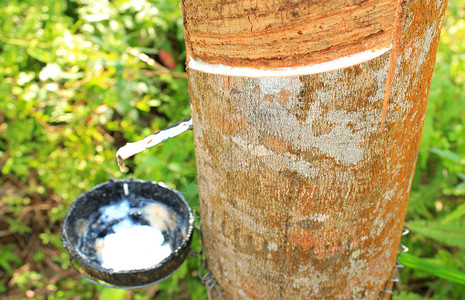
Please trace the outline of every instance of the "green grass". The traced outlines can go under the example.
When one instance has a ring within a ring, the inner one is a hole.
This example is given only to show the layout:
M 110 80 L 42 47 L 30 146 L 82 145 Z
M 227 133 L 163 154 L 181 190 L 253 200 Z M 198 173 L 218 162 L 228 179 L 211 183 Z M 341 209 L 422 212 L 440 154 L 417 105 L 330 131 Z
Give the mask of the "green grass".
M 0 6 L 0 197 L 0 294 L 13 299 L 29 297 L 40 299 L 152 299 L 205 299 L 205 290 L 196 274 L 199 264 L 198 259 L 191 258 L 169 279 L 153 287 L 135 291 L 112 290 L 94 286 L 70 271 L 68 256 L 60 242 L 60 226 L 70 204 L 80 194 L 110 177 L 121 178 L 129 175 L 119 173 L 114 157 L 116 149 L 129 141 L 135 141 L 189 115 L 189 104 L 184 69 L 185 54 L 181 15 L 177 0 L 130 1 L 126 0 L 3 0 Z M 449 6 L 440 43 L 406 223 L 412 232 L 402 240 L 411 250 L 399 260 L 407 266 L 401 273 L 402 289 L 395 295 L 395 299 L 461 299 L 465 293 L 463 282 L 465 261 L 465 205 L 465 42 L 465 0 L 451 0 Z M 194 209 L 198 210 L 198 202 L 192 134 L 188 133 L 129 159 L 130 177 L 162 181 L 182 191 Z M 157 55 L 163 50 L 175 60 L 174 66 Z M 193 249 L 199 249 L 199 242 L 194 238 Z

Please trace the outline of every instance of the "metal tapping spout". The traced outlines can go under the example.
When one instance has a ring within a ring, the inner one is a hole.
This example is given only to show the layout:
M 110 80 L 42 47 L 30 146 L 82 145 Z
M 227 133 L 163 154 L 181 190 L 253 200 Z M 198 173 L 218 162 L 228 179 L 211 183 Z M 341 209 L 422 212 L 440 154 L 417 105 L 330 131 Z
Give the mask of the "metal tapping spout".
M 192 130 L 192 120 L 190 116 L 189 117 L 168 127 L 141 140 L 133 143 L 128 143 L 124 146 L 119 149 L 116 153 L 117 162 L 119 167 L 122 172 L 126 171 L 125 170 L 124 160 L 130 157 L 151 147 L 161 143 L 182 133 L 188 130 Z

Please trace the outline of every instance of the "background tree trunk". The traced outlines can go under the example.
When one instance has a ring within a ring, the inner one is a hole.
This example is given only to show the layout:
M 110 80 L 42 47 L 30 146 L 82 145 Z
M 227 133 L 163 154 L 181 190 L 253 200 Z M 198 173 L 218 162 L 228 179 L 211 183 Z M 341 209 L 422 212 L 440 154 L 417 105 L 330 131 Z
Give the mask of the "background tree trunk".
M 227 299 L 251 298 L 262 299 L 321 299 L 376 298 L 385 287 L 395 265 L 420 139 L 439 35 L 447 1 L 407 0 L 256 1 L 186 0 L 182 2 L 188 60 L 188 72 L 195 140 L 204 251 L 209 268 Z M 297 76 L 279 77 L 280 70 Z

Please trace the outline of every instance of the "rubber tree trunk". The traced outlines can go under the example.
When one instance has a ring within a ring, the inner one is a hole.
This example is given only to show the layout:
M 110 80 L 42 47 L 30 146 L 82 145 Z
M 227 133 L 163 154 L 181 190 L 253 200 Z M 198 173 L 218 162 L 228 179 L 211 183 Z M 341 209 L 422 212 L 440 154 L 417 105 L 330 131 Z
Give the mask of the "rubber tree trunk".
M 209 269 L 218 283 L 215 289 L 224 290 L 223 299 L 351 299 L 389 297 L 382 293 L 392 275 L 398 251 L 419 145 L 440 31 L 447 2 L 442 0 L 330 0 L 326 1 L 184 0 L 182 4 L 188 60 L 188 71 L 194 133 L 204 251 Z

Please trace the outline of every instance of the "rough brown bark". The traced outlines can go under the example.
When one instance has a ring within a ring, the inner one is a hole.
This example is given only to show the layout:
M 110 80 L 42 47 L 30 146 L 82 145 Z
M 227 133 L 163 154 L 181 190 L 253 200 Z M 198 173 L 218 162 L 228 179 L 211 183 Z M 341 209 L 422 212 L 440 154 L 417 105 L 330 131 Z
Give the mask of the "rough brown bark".
M 186 43 L 189 55 L 211 63 L 225 63 L 229 65 L 251 66 L 261 68 L 290 67 L 325 61 L 370 49 L 379 49 L 390 45 L 395 26 L 396 0 L 343 0 L 321 1 L 310 0 L 290 1 L 285 0 L 273 1 L 235 1 L 214 0 L 210 1 L 185 1 L 184 10 L 184 17 L 186 24 Z
M 383 0 L 373 1 L 195 1 L 187 0 L 182 2 L 188 55 L 205 62 L 266 69 L 319 63 L 362 51 L 393 45 L 390 51 L 372 60 L 343 69 L 302 76 L 269 78 L 234 77 L 188 69 L 201 209 L 203 247 L 208 265 L 224 294 L 225 299 L 253 298 L 258 299 L 375 299 L 385 287 L 395 265 L 420 139 L 439 34 L 447 1 L 406 0 L 401 2 Z M 325 36 L 318 34 L 319 22 L 327 24 Z M 247 45 L 254 40 L 258 41 L 252 52 Z M 299 30 L 304 27 L 303 34 L 291 35 Z M 350 30 L 355 30 L 354 35 L 343 35 Z M 342 19 L 346 27 L 338 28 Z M 245 27 L 244 19 L 252 22 Z M 378 33 L 372 42 L 373 32 Z M 281 49 L 281 43 L 289 43 Z

